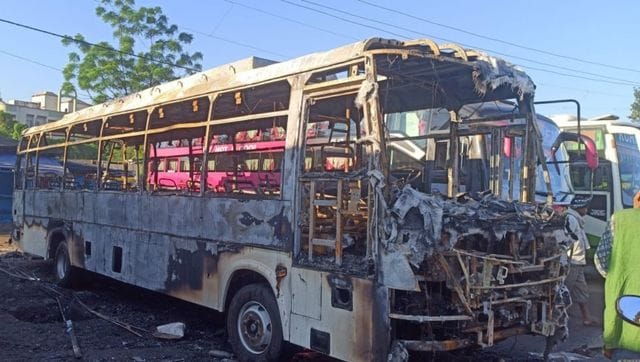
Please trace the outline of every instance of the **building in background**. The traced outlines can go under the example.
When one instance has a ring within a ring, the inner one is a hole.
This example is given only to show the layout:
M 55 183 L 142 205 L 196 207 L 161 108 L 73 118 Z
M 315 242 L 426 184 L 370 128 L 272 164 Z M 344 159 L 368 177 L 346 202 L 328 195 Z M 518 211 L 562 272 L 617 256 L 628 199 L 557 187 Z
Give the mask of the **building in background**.
M 90 104 L 83 101 L 79 99 L 71 97 L 61 97 L 60 105 L 58 102 L 58 95 L 52 92 L 48 91 L 34 94 L 31 99 L 31 102 L 38 103 L 42 109 L 57 111 L 65 113 L 73 112 L 90 106 Z
M 13 116 L 16 121 L 29 127 L 43 124 L 61 119 L 66 113 L 85 108 L 91 105 L 76 98 L 66 97 L 62 97 L 60 104 L 58 104 L 58 95 L 52 92 L 42 92 L 33 95 L 31 101 L 13 100 L 9 100 L 5 101 L 0 98 L 0 110 Z

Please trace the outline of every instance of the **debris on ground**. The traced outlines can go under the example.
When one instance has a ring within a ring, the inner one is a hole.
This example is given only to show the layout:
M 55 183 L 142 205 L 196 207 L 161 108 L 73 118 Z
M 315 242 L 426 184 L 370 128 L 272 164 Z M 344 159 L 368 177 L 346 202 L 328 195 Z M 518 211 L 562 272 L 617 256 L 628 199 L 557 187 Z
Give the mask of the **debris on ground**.
M 184 337 L 184 332 L 186 327 L 184 323 L 180 322 L 171 323 L 162 325 L 156 327 L 156 331 L 153 334 L 154 337 L 162 339 L 180 339 Z
M 140 333 L 134 330 L 135 329 L 145 332 L 145 329 L 133 326 L 127 323 L 122 322 L 109 317 L 102 314 L 90 308 L 85 304 L 74 294 L 74 300 L 78 303 L 89 312 L 100 318 L 110 322 L 122 328 L 139 337 L 143 337 Z
M 583 355 L 590 357 L 594 357 L 598 355 L 602 350 L 603 349 L 603 345 L 602 344 L 598 345 L 590 345 L 584 344 L 579 347 L 572 350 L 571 351 L 571 352 Z
M 223 358 L 230 359 L 234 357 L 233 353 L 228 352 L 226 351 L 214 349 L 215 350 L 211 350 L 207 353 L 212 357 L 219 358 Z
M 591 357 L 581 354 L 570 352 L 557 352 L 548 354 L 548 359 L 545 361 L 554 362 L 560 362 L 581 361 L 590 360 Z M 529 352 L 530 357 L 538 359 L 543 359 L 543 354 L 541 353 Z
M 57 303 L 59 308 L 62 319 L 65 325 L 66 331 L 69 335 L 72 343 L 72 347 L 75 358 L 82 358 L 82 353 L 81 353 L 77 338 L 74 331 L 72 320 L 65 317 L 63 308 L 59 298 L 56 298 Z

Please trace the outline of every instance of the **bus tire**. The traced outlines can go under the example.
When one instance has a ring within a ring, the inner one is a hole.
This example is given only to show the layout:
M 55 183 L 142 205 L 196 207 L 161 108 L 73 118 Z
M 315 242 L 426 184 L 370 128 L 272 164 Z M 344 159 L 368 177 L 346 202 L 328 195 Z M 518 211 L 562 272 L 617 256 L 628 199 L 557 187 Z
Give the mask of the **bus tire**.
M 250 284 L 240 289 L 232 298 L 227 315 L 227 329 L 229 341 L 239 361 L 278 361 L 281 353 L 283 344 L 282 329 L 279 311 L 276 301 L 270 288 L 264 284 Z
M 58 285 L 62 287 L 71 287 L 72 285 L 74 271 L 71 265 L 67 243 L 63 240 L 58 246 L 55 253 L 54 262 L 54 272 L 55 280 Z

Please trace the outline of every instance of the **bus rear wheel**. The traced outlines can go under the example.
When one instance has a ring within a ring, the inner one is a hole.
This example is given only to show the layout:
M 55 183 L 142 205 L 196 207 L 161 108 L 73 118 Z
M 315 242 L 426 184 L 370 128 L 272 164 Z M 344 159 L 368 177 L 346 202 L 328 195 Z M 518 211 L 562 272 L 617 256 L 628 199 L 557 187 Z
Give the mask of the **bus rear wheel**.
M 239 361 L 278 361 L 281 353 L 283 342 L 281 322 L 277 304 L 272 292 L 265 284 L 250 284 L 240 289 L 233 297 L 228 310 L 227 319 L 227 330 L 230 343 Z
M 60 286 L 65 287 L 69 287 L 72 285 L 74 274 L 71 264 L 68 249 L 67 243 L 63 241 L 58 246 L 55 253 L 54 262 L 54 272 L 56 283 Z

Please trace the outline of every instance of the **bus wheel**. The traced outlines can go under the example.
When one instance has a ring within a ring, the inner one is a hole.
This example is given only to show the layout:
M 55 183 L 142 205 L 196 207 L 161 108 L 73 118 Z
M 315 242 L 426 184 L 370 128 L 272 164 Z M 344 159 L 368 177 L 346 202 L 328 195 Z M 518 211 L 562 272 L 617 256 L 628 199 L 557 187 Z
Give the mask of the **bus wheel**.
M 68 250 L 67 243 L 63 241 L 58 246 L 55 253 L 54 264 L 54 273 L 56 282 L 59 286 L 66 287 L 70 287 L 72 283 L 72 274 L 73 272 L 71 264 Z
M 227 319 L 227 329 L 230 343 L 239 361 L 278 361 L 280 356 L 283 342 L 281 322 L 277 304 L 272 292 L 265 284 L 251 284 L 240 289 L 233 297 L 228 310 Z

